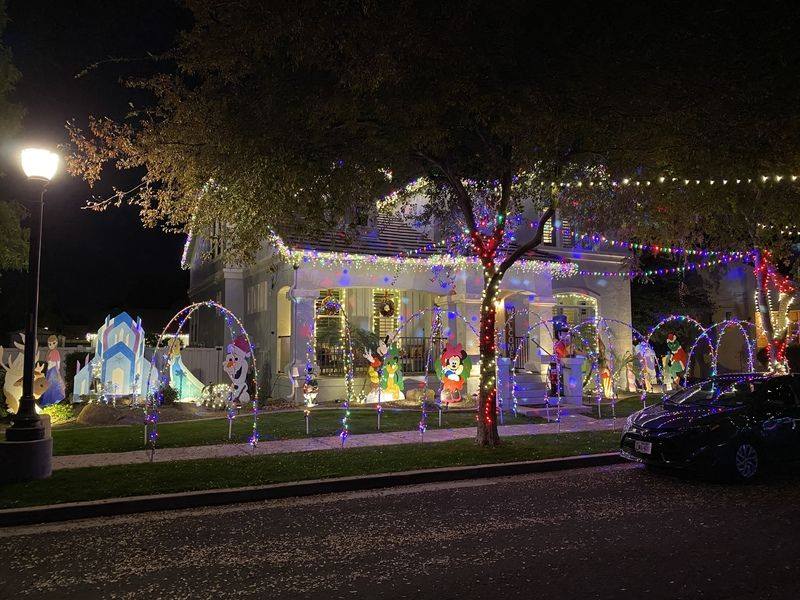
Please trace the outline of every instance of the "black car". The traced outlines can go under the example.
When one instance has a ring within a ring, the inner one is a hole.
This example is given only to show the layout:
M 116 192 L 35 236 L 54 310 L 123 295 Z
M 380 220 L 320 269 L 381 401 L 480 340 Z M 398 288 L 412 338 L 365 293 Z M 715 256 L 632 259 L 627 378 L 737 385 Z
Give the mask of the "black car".
M 800 375 L 772 375 L 751 373 L 718 376 L 674 392 L 660 403 L 640 410 L 628 417 L 621 440 L 621 454 L 629 459 L 650 465 L 724 473 L 741 480 L 751 480 L 765 461 L 800 460 Z

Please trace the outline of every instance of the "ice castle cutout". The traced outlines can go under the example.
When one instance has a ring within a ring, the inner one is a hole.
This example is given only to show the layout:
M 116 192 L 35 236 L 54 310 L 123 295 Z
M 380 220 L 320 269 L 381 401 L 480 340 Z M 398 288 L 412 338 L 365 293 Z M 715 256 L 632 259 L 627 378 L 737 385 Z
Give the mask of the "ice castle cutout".
M 99 368 L 99 381 L 103 384 L 106 393 L 116 395 L 141 394 L 146 386 L 147 377 L 151 374 L 150 363 L 145 360 L 145 337 L 140 318 L 135 320 L 124 311 L 113 318 L 107 316 L 104 323 L 100 328 L 94 341 L 94 356 L 75 374 L 73 391 L 75 395 L 89 394 L 93 378 L 93 372 Z

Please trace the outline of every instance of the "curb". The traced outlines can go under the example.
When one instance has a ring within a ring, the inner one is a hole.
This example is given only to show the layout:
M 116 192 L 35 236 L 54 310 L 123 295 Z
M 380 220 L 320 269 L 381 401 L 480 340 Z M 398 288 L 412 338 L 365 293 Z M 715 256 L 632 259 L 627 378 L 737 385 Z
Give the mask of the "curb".
M 629 462 L 617 453 L 599 454 L 530 461 L 420 470 L 330 479 L 322 479 L 240 488 L 219 489 L 111 499 L 0 510 L 0 527 L 7 527 L 158 511 L 185 509 L 345 492 L 372 490 L 382 488 L 474 479 L 490 478 L 620 464 Z

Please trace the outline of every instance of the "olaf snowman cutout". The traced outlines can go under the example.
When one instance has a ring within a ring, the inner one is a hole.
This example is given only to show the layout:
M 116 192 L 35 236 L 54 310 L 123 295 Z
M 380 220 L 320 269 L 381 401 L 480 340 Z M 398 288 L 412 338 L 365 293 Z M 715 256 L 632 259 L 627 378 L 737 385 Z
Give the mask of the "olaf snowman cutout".
M 227 346 L 227 351 L 223 368 L 225 372 L 231 380 L 231 389 L 228 400 L 232 404 L 241 406 L 241 404 L 246 403 L 250 401 L 250 396 L 248 390 L 247 378 L 249 370 L 248 358 L 250 357 L 250 346 L 245 336 L 239 335 L 232 343 Z

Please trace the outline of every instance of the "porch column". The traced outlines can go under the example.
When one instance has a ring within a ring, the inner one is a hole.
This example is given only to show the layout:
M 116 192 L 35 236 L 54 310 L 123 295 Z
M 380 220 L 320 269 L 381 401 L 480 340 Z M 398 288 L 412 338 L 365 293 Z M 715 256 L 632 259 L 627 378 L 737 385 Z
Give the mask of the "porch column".
M 526 370 L 546 376 L 550 357 L 546 352 L 552 353 L 554 344 L 552 337 L 552 319 L 556 302 L 552 296 L 544 297 L 536 295 L 529 301 L 529 327 L 535 324 L 541 317 L 542 323 L 532 328 L 530 332 L 530 338 L 538 343 L 541 347 L 537 346 L 533 341 L 529 342 L 529 349 L 528 362 L 524 365 Z
M 307 361 L 308 344 L 314 342 L 314 329 L 316 312 L 315 303 L 319 296 L 319 290 L 290 289 L 287 293 L 287 298 L 292 302 L 291 315 L 291 334 L 290 343 L 291 351 L 290 356 L 291 362 L 285 367 L 284 371 L 292 383 L 293 389 L 292 395 L 295 402 L 302 404 L 304 400 L 302 393 L 302 387 L 305 380 Z M 316 369 L 315 358 L 312 354 L 312 366 Z

